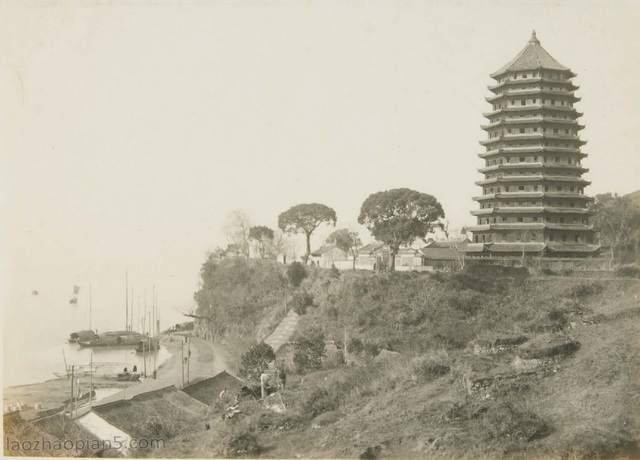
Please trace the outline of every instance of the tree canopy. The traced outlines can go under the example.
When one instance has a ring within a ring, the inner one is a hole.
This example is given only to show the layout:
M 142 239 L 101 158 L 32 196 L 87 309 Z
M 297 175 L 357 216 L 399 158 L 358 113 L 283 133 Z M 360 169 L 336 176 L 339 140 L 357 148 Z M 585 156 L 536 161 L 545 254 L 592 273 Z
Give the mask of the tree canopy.
M 621 197 L 616 194 L 607 193 L 596 195 L 592 209 L 594 213 L 594 225 L 600 231 L 601 244 L 610 245 L 612 253 L 617 262 L 631 262 L 638 261 L 640 240 L 640 207 L 629 198 L 625 196 Z
M 249 239 L 256 242 L 256 251 L 262 260 L 269 255 L 274 240 L 275 232 L 271 228 L 264 226 L 254 226 L 249 229 Z
M 333 231 L 326 240 L 326 243 L 333 244 L 338 248 L 347 253 L 352 255 L 353 259 L 353 269 L 355 269 L 356 258 L 358 254 L 358 249 L 362 246 L 362 242 L 359 237 L 357 232 L 353 232 L 348 229 L 344 228 Z
M 439 219 L 444 218 L 443 208 L 436 198 L 428 194 L 405 188 L 400 188 L 371 194 L 362 205 L 358 222 L 366 226 L 374 237 L 385 244 L 389 245 L 391 254 L 391 270 L 395 269 L 395 257 L 401 245 L 409 245 L 419 238 L 424 238 L 436 228 L 441 226 Z
M 299 204 L 280 214 L 278 218 L 278 226 L 282 231 L 290 233 L 304 233 L 306 236 L 306 253 L 303 259 L 306 264 L 311 251 L 310 242 L 311 235 L 320 224 L 325 223 L 335 226 L 337 219 L 335 211 L 331 208 L 325 205 L 316 203 Z

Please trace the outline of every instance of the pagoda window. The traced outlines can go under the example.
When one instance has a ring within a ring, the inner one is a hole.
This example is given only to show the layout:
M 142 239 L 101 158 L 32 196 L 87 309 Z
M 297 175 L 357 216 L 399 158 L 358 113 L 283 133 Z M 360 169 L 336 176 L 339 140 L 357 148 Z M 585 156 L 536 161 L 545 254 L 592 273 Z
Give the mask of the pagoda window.
M 565 242 L 566 242 L 567 238 L 567 236 L 568 235 L 564 234 L 562 236 L 562 241 Z
M 512 131 L 510 128 L 506 130 L 508 131 L 507 132 L 510 134 Z
M 525 129 L 524 128 L 520 128 L 519 132 L 522 133 L 526 132 L 525 131 Z
M 526 104 L 526 100 L 521 100 L 521 106 L 525 106 Z
M 523 217 L 518 217 L 517 220 L 517 222 L 523 222 Z
M 549 186 L 545 186 L 545 192 L 548 191 L 549 191 Z
M 570 204 L 570 208 L 571 206 L 572 208 L 576 206 L 575 205 L 572 201 Z
M 564 224 L 565 222 L 565 218 L 560 218 L 559 221 L 560 224 Z
M 522 191 L 526 188 L 524 186 L 520 186 L 517 188 L 521 191 Z
M 558 129 L 556 128 L 554 128 L 553 131 L 554 134 L 557 134 L 558 133 Z
M 533 189 L 534 191 L 538 191 L 538 187 L 536 184 Z
M 533 129 L 533 132 L 537 132 L 538 130 L 537 126 L 536 128 L 535 126 Z
M 578 243 L 580 242 L 580 238 L 577 234 L 575 237 L 575 242 Z
M 554 241 L 554 235 L 555 234 L 551 233 L 549 235 L 549 241 Z
M 511 105 L 515 105 L 515 101 L 513 99 L 511 102 Z
M 574 192 L 574 187 L 570 187 L 570 192 Z
M 532 220 L 533 218 L 533 222 L 538 222 L 538 217 L 533 217 Z
M 562 191 L 562 186 L 557 186 L 557 191 Z

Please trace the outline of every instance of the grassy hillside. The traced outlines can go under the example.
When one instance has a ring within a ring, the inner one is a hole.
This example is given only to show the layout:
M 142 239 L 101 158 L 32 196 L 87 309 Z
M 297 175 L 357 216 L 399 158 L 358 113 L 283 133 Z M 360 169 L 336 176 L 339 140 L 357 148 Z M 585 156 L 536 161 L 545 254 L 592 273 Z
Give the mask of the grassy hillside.
M 566 458 L 637 457 L 640 434 L 640 305 L 640 280 L 594 273 L 577 276 L 548 276 L 492 267 L 478 267 L 463 273 L 433 274 L 344 272 L 340 275 L 328 270 L 313 270 L 298 289 L 312 296 L 313 302 L 301 320 L 301 330 L 318 329 L 342 347 L 345 325 L 348 332 L 349 366 L 328 358 L 319 372 L 303 375 L 289 375 L 287 389 L 281 393 L 288 411 L 280 415 L 257 403 L 241 402 L 242 416 L 218 424 L 209 432 L 195 427 L 187 439 L 194 449 L 172 443 L 165 454 L 231 456 L 242 455 L 273 457 L 375 458 L 440 457 L 512 457 L 549 456 Z M 266 307 L 255 312 L 254 324 L 273 313 Z M 377 354 L 382 349 L 396 351 L 392 353 Z

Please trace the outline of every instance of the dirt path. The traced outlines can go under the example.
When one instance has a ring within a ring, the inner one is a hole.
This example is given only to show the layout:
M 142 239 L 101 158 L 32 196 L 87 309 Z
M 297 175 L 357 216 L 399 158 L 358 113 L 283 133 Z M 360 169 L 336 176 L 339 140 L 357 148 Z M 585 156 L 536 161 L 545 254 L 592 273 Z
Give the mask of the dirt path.
M 182 388 L 184 370 L 184 385 L 189 381 L 193 381 L 198 378 L 206 378 L 228 369 L 223 347 L 219 345 L 193 336 L 190 344 L 191 355 L 183 367 L 181 346 L 186 359 L 189 347 L 186 343 L 181 344 L 182 337 L 176 337 L 177 341 L 163 343 L 174 355 L 157 369 L 156 379 L 149 377 L 140 383 L 134 384 L 93 404 L 97 406 L 123 399 L 128 399 L 136 395 L 173 385 L 178 388 Z

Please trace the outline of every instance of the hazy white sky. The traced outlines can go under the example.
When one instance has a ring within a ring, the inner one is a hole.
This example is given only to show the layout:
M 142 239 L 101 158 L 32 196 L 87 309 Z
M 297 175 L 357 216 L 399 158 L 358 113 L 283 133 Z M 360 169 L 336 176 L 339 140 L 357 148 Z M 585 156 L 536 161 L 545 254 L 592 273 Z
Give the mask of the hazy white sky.
M 109 289 L 120 290 L 126 269 L 141 287 L 155 284 L 167 303 L 190 302 L 205 251 L 227 244 L 220 230 L 226 214 L 241 207 L 259 224 L 276 227 L 278 214 L 299 202 L 321 202 L 336 209 L 339 226 L 356 226 L 360 206 L 370 193 L 397 187 L 408 187 L 437 196 L 454 229 L 474 222 L 468 211 L 477 207 L 470 197 L 479 193 L 480 144 L 490 75 L 524 48 L 533 28 L 547 52 L 577 73 L 586 147 L 590 195 L 610 191 L 624 194 L 640 189 L 640 114 L 640 33 L 640 2 L 544 2 L 324 1 L 168 2 L 94 2 L 3 2 L 0 6 L 0 129 L 5 283 L 11 288 L 47 278 L 71 283 L 112 277 Z M 327 230 L 314 239 L 317 247 Z

